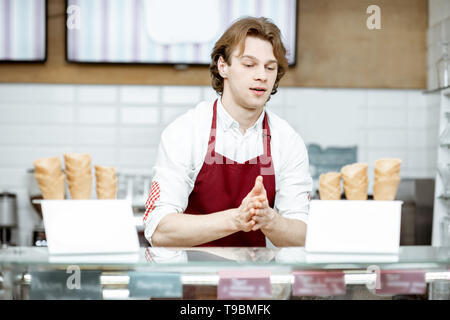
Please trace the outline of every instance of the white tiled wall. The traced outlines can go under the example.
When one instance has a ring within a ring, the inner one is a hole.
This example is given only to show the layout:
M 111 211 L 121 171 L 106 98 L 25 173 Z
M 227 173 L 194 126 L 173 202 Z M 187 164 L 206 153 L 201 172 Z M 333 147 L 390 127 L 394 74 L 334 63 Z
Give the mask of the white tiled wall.
M 31 231 L 37 220 L 28 202 L 26 170 L 32 167 L 32 161 L 38 157 L 61 156 L 63 152 L 90 152 L 94 164 L 113 165 L 120 171 L 137 172 L 149 174 L 154 163 L 161 130 L 176 117 L 202 100 L 212 100 L 216 95 L 210 87 L 195 87 L 95 85 L 11 84 L 0 84 L 0 191 L 17 192 L 19 204 L 20 244 L 31 245 Z M 306 143 L 318 143 L 323 146 L 358 146 L 358 160 L 369 163 L 369 190 L 373 181 L 373 162 L 382 157 L 399 157 L 403 159 L 401 175 L 405 177 L 434 177 L 436 161 L 438 110 L 439 103 L 430 103 L 430 98 L 419 90 L 333 89 L 289 88 L 282 87 L 268 104 L 269 108 L 289 122 L 301 135 Z

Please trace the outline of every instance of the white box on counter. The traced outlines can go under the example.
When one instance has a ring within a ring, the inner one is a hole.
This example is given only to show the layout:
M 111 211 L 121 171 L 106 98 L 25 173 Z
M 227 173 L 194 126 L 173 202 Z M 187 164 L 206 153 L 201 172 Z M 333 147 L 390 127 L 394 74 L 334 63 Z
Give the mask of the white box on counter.
M 307 231 L 305 248 L 307 252 L 316 253 L 350 253 L 373 254 L 398 254 L 400 245 L 401 209 L 403 201 L 347 200 L 312 200 L 310 204 L 309 219 Z
M 139 245 L 131 202 L 126 200 L 41 200 L 43 217 L 49 253 L 50 255 L 90 254 L 112 254 L 135 253 L 139 252 Z

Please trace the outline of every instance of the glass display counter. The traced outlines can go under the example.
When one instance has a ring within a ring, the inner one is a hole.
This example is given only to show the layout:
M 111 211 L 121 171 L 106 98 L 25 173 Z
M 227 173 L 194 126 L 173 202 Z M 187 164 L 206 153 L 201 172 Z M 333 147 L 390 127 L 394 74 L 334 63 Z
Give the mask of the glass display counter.
M 138 254 L 53 256 L 48 254 L 47 248 L 31 247 L 11 247 L 0 250 L 0 296 L 4 299 L 253 299 L 449 299 L 450 271 L 449 266 L 450 248 L 425 246 L 403 246 L 398 255 L 350 254 L 313 254 L 305 252 L 304 247 L 269 248 L 142 248 Z

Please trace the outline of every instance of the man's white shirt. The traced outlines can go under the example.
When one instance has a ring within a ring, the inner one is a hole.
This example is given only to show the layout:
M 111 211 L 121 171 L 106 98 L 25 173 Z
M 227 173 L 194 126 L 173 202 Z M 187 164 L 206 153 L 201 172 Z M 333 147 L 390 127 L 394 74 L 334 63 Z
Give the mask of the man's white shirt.
M 276 190 L 274 206 L 274 210 L 286 218 L 299 219 L 307 224 L 310 198 L 309 194 L 312 189 L 312 180 L 309 170 L 309 161 L 306 147 L 300 135 L 285 121 L 265 107 L 260 116 L 253 126 L 247 129 L 243 135 L 239 129 L 239 124 L 225 109 L 221 103 L 219 98 L 217 103 L 216 152 L 238 163 L 243 163 L 264 153 L 262 131 L 264 115 L 266 111 L 271 135 L 270 141 L 272 160 L 274 166 Z M 167 126 L 162 132 L 155 165 L 152 170 L 153 180 L 152 184 L 156 183 L 158 187 L 158 196 L 153 198 L 152 207 L 144 218 L 145 228 L 145 236 L 151 244 L 151 238 L 158 224 L 165 215 L 172 213 L 183 213 L 188 204 L 188 198 L 194 187 L 197 176 L 202 166 L 206 156 L 212 121 L 214 101 L 200 103 L 194 108 L 189 110 Z M 271 242 L 266 238 L 267 246 L 272 246 Z

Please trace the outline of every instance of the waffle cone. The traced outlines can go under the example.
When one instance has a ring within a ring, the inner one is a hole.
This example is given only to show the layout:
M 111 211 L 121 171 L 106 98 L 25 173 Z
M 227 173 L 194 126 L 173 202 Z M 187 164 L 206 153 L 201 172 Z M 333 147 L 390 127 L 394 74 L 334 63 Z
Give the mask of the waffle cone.
M 335 172 L 325 173 L 320 175 L 319 180 L 319 194 L 321 200 L 340 200 L 341 196 L 341 190 L 340 183 L 341 173 Z
M 344 192 L 347 200 L 367 200 L 368 196 L 367 194 L 368 180 L 367 171 L 368 165 L 365 163 L 357 163 L 353 164 L 344 166 L 341 170 L 343 180 Z
M 110 175 L 114 176 L 116 175 L 116 171 L 115 167 L 102 166 L 96 165 L 95 168 L 96 176 L 97 174 L 106 175 Z
M 117 191 L 117 187 L 108 186 L 107 188 L 97 186 L 96 190 L 97 198 L 100 199 L 116 199 Z
M 65 173 L 68 181 L 75 181 L 81 179 L 85 179 L 89 177 L 92 178 L 92 173 L 89 171 L 80 171 L 76 172 L 66 171 Z
M 391 201 L 395 199 L 397 191 L 400 178 L 391 178 L 393 179 L 388 179 L 375 181 L 373 189 L 374 192 L 373 197 L 374 195 L 374 200 L 386 200 Z
M 117 179 L 116 170 L 114 167 L 96 166 L 95 165 L 96 183 L 96 191 L 98 199 L 115 199 L 117 192 Z
M 59 176 L 62 170 L 61 161 L 59 157 L 49 157 L 47 158 L 42 158 L 38 159 L 33 162 L 35 173 L 48 175 L 53 176 Z
M 90 170 L 91 166 L 91 156 L 88 154 L 66 153 L 63 154 L 64 157 L 64 161 L 66 170 L 71 171 L 86 170 Z
M 72 175 L 76 175 L 83 174 L 92 173 L 91 168 L 90 166 L 75 166 L 67 167 L 66 165 L 66 169 L 65 172 L 70 174 Z
M 383 159 L 379 159 L 375 161 L 375 174 L 378 175 L 384 175 L 391 176 L 395 174 L 398 175 L 400 171 L 401 161 L 402 163 L 401 159 L 395 158 L 387 158 Z
M 70 194 L 73 200 L 74 199 L 89 199 L 91 198 L 92 186 L 92 175 L 82 175 L 84 176 L 79 176 L 73 179 L 68 178 L 68 182 Z
M 36 174 L 35 172 L 35 177 L 38 183 L 38 185 L 44 200 L 53 199 L 65 199 L 64 179 L 64 175 L 60 172 L 59 176 L 51 176 L 43 174 Z
M 400 179 L 400 171 L 401 159 L 395 158 L 387 158 L 383 159 L 375 160 L 374 181 L 374 200 L 394 200 L 397 192 L 398 186 Z

